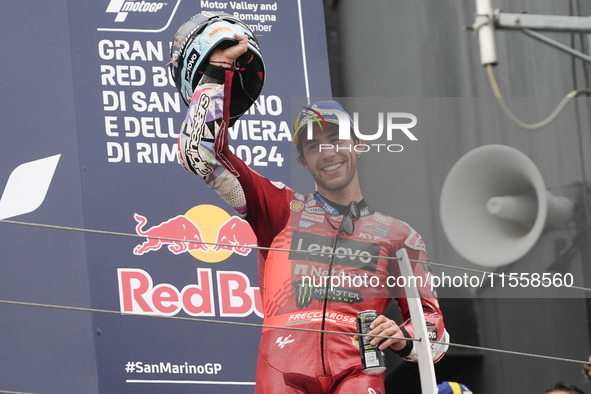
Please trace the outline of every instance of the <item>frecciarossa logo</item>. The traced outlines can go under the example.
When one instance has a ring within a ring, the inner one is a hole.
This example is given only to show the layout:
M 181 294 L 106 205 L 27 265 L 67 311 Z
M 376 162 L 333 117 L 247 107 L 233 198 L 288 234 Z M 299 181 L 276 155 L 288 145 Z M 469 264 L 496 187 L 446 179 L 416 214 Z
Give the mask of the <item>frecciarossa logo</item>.
M 291 251 L 289 255 L 289 260 L 302 260 L 328 264 L 332 255 L 334 254 L 334 264 L 359 268 L 375 274 L 377 267 L 377 260 L 374 256 L 379 256 L 380 252 L 380 245 L 375 243 L 359 241 L 345 238 L 339 238 L 333 248 L 334 238 L 330 237 L 302 232 L 294 231 L 292 237 Z

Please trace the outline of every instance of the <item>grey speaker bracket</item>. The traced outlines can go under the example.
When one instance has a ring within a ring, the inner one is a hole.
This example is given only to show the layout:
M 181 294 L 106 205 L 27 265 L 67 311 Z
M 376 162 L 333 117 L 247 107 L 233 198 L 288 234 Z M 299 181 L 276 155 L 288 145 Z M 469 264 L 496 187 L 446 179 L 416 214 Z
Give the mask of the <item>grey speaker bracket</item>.
M 525 13 L 520 14 L 510 13 L 504 13 L 497 9 L 493 13 L 493 23 L 497 29 L 518 30 L 526 29 L 538 31 L 554 32 L 591 33 L 591 17 L 531 14 Z
M 591 57 L 582 52 L 572 48 L 542 34 L 538 33 L 539 31 L 550 32 L 573 33 L 591 33 L 591 17 L 568 16 L 556 15 L 506 13 L 497 9 L 490 12 L 480 12 L 475 15 L 475 20 L 473 25 L 468 27 L 468 29 L 478 31 L 484 26 L 493 26 L 497 30 L 517 30 L 537 40 L 584 61 L 591 63 Z

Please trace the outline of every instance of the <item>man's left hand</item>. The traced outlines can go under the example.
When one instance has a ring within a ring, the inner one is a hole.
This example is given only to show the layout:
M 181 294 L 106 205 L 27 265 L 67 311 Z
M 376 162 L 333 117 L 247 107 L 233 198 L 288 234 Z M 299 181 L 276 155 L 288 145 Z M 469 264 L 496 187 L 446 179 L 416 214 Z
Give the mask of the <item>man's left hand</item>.
M 403 339 L 404 335 L 399 326 L 392 320 L 380 314 L 370 325 L 371 330 L 367 334 L 374 335 L 391 336 Z M 383 350 L 388 347 L 390 347 L 394 350 L 398 351 L 403 349 L 406 345 L 406 340 L 402 339 L 386 339 L 374 337 L 370 342 L 373 345 L 379 345 L 379 349 Z

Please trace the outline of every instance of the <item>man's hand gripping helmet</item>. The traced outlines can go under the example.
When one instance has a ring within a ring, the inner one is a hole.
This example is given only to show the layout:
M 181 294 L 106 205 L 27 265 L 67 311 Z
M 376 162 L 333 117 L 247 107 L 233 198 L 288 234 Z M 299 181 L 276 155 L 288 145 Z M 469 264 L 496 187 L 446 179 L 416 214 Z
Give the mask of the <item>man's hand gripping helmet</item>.
M 258 42 L 254 34 L 247 25 L 230 15 L 223 12 L 203 12 L 193 16 L 179 28 L 174 37 L 171 49 L 170 69 L 176 86 L 184 102 L 188 107 L 195 89 L 209 61 L 209 57 L 215 47 L 222 45 L 229 46 L 238 43 L 233 34 L 244 34 L 248 36 L 248 51 L 234 63 L 234 74 L 232 84 L 232 96 L 230 106 L 230 119 L 234 120 L 248 110 L 260 93 L 264 84 L 265 72 L 265 67 Z

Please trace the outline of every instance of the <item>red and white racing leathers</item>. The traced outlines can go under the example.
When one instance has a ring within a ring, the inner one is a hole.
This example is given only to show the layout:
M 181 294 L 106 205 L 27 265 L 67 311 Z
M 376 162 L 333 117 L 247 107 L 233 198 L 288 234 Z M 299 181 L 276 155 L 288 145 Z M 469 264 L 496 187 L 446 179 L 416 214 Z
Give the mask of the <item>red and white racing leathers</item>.
M 228 111 L 232 71 L 210 66 L 193 96 L 179 139 L 179 158 L 185 169 L 200 176 L 249 223 L 257 236 L 259 246 L 273 249 L 259 251 L 259 281 L 264 309 L 264 325 L 352 333 L 347 335 L 269 328 L 263 328 L 257 367 L 256 389 L 258 393 L 384 392 L 384 375 L 367 375 L 362 372 L 355 323 L 357 312 L 372 309 L 383 314 L 391 299 L 395 297 L 404 320 L 400 325 L 406 337 L 413 338 L 413 328 L 404 291 L 395 285 L 399 272 L 396 260 L 391 259 L 399 249 L 406 248 L 411 260 L 428 260 L 421 236 L 406 223 L 376 212 L 362 204 L 360 217 L 354 220 L 354 232 L 350 235 L 338 230 L 343 215 L 319 194 L 300 195 L 281 183 L 271 181 L 251 169 L 231 152 L 228 145 Z M 432 293 L 427 282 L 429 267 L 425 264 L 414 264 L 414 276 L 422 279 L 421 298 L 428 330 L 439 341 L 448 341 L 437 299 Z M 413 341 L 408 341 L 406 347 L 398 354 L 409 360 L 417 360 Z M 446 346 L 432 345 L 433 360 L 438 361 L 446 350 Z

